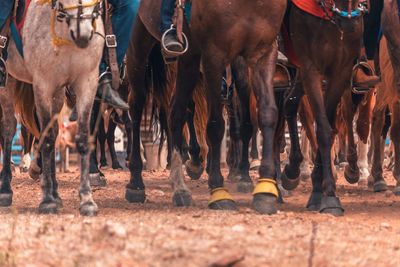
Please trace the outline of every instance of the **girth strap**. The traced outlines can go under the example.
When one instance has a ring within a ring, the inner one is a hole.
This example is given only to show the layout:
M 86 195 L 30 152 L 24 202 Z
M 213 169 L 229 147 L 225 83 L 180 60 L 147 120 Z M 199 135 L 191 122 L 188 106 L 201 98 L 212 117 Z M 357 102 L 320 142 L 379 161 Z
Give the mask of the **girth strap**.
M 104 20 L 105 28 L 105 40 L 108 52 L 108 65 L 109 65 L 112 77 L 112 86 L 115 91 L 119 88 L 120 82 L 119 68 L 117 60 L 117 53 L 116 51 L 117 43 L 115 35 L 113 33 L 111 17 L 109 13 L 109 7 L 108 2 L 109 1 L 105 0 L 105 16 Z

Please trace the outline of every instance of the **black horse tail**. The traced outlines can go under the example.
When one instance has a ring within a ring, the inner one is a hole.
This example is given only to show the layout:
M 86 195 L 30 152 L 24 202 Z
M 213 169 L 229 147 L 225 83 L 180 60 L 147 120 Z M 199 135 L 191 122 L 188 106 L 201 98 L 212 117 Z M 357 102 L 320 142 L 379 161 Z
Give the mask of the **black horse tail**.
M 173 65 L 165 65 L 163 57 L 161 53 L 161 49 L 159 45 L 155 45 L 150 53 L 148 61 L 148 67 L 146 73 L 146 78 L 147 102 L 152 107 L 149 127 L 153 129 L 153 131 L 157 133 L 157 138 L 159 142 L 158 156 L 160 159 L 163 145 L 168 136 L 169 128 L 168 121 L 168 117 L 170 113 L 171 99 L 174 90 L 176 77 L 176 67 Z M 145 119 L 147 117 L 146 110 L 145 111 Z

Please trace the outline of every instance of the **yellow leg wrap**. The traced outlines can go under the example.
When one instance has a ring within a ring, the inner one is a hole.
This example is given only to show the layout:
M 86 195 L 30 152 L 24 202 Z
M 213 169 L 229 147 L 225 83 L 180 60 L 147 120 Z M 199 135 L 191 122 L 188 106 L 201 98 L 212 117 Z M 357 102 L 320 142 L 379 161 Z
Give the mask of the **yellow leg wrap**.
M 254 195 L 261 193 L 266 193 L 271 194 L 277 197 L 279 196 L 278 190 L 277 188 L 276 181 L 272 179 L 268 178 L 262 178 L 258 179 L 258 182 L 254 189 L 253 194 Z
M 221 187 L 217 188 L 216 188 L 212 190 L 211 191 L 211 198 L 209 202 L 209 204 L 211 204 L 218 201 L 223 200 L 230 200 L 234 201 L 232 197 L 229 192 L 225 188 Z

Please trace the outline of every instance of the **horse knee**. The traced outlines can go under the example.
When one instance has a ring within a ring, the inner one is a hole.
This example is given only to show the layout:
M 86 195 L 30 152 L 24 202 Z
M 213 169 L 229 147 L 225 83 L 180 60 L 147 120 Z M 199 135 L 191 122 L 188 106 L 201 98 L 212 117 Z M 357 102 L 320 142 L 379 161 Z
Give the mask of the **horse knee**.
M 78 134 L 77 136 L 76 134 L 76 148 L 79 154 L 87 154 L 89 151 L 88 143 L 88 139 L 87 135 L 82 134 Z
M 261 129 L 264 128 L 275 128 L 276 125 L 278 120 L 278 111 L 277 107 L 267 107 L 267 108 L 259 110 L 259 125 Z

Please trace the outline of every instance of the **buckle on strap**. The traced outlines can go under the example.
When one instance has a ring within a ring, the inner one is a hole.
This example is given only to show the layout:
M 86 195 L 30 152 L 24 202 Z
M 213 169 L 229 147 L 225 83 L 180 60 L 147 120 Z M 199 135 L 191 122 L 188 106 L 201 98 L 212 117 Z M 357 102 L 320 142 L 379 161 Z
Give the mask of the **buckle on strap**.
M 8 39 L 6 36 L 1 36 L 0 34 L 0 48 L 3 49 L 6 47 Z
M 116 37 L 113 33 L 113 35 L 106 35 L 105 38 L 106 46 L 109 48 L 113 48 L 117 47 L 117 42 Z

